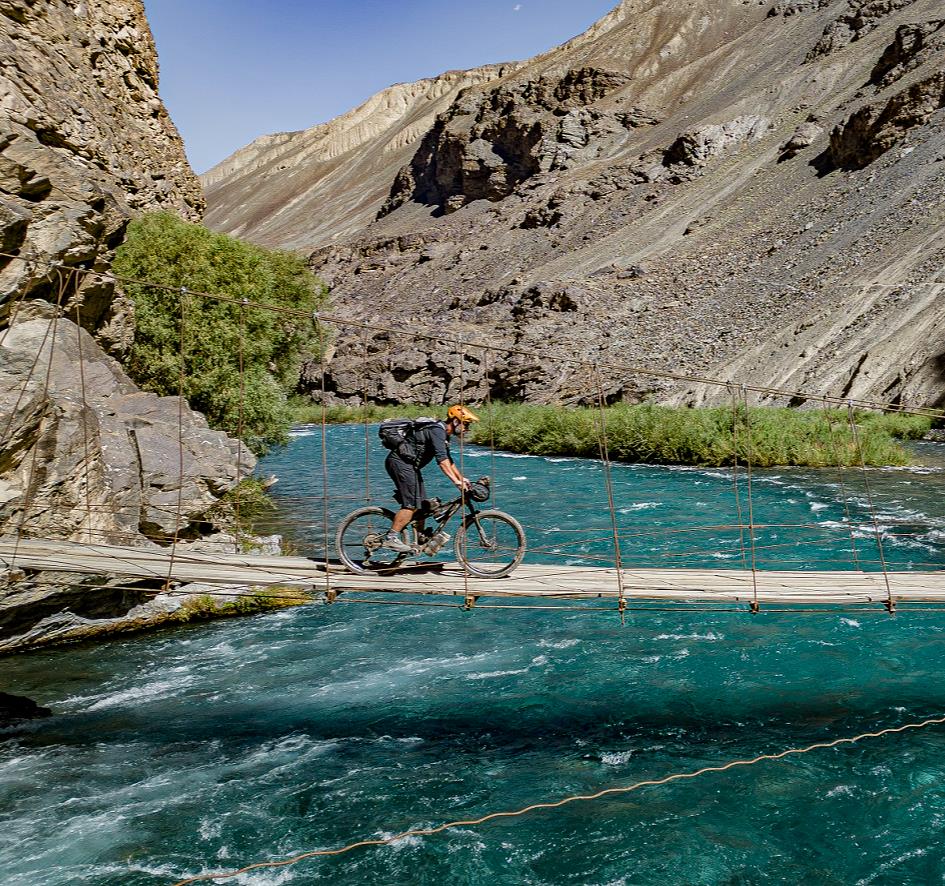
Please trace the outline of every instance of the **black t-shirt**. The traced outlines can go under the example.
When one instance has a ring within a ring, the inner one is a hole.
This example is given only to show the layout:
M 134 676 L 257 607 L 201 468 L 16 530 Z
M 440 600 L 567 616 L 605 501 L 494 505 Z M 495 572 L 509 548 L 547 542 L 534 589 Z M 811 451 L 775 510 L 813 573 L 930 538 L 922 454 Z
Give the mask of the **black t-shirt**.
M 417 467 L 422 468 L 434 460 L 438 464 L 445 460 L 452 463 L 445 422 L 436 422 L 414 433 L 414 438 L 418 453 Z

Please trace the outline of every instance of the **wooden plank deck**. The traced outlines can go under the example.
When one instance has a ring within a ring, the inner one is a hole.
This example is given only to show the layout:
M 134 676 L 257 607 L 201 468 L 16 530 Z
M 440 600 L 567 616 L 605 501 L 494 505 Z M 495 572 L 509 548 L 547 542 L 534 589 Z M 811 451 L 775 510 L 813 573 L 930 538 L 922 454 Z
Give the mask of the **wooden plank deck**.
M 196 582 L 224 587 L 292 586 L 322 592 L 464 596 L 537 600 L 618 600 L 619 594 L 616 570 L 590 567 L 522 564 L 511 577 L 495 580 L 467 578 L 456 564 L 421 569 L 413 568 L 389 575 L 356 576 L 334 567 L 325 572 L 324 564 L 308 558 L 234 554 L 192 553 L 179 548 L 172 557 L 170 548 L 140 548 L 31 539 L 0 538 L 0 564 L 23 569 L 126 577 L 130 579 L 168 579 L 182 583 Z M 830 605 L 885 603 L 889 597 L 883 573 L 792 571 L 757 571 L 688 569 L 623 569 L 624 596 L 628 603 L 638 602 L 751 604 Z M 896 603 L 945 603 L 945 571 L 928 572 L 889 572 L 887 577 Z

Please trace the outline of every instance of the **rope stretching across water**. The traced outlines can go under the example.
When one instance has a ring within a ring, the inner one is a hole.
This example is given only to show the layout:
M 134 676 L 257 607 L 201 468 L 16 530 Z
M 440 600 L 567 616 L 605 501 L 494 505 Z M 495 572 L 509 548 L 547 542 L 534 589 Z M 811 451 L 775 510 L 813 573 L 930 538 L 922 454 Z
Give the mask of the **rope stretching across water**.
M 213 874 L 203 874 L 178 881 L 172 886 L 186 886 L 198 882 L 227 879 L 255 870 L 281 868 L 312 858 L 342 855 L 358 848 L 373 846 L 386 846 L 410 837 L 432 836 L 454 828 L 478 826 L 490 821 L 519 817 L 538 810 L 555 809 L 577 802 L 594 801 L 606 796 L 627 794 L 649 786 L 659 786 L 676 781 L 693 779 L 706 774 L 724 772 L 733 768 L 750 766 L 766 761 L 777 761 L 789 756 L 806 754 L 816 750 L 828 749 L 890 734 L 945 724 L 945 716 L 843 738 L 813 744 L 803 748 L 792 748 L 773 754 L 764 754 L 748 759 L 732 761 L 722 765 L 705 767 L 691 772 L 673 774 L 657 779 L 645 780 L 629 785 L 603 789 L 591 794 L 573 795 L 554 801 L 535 803 L 517 810 L 493 812 L 477 818 L 447 822 L 436 827 L 412 829 L 384 838 L 360 840 L 339 848 L 307 851 L 280 861 L 258 862 L 233 871 Z

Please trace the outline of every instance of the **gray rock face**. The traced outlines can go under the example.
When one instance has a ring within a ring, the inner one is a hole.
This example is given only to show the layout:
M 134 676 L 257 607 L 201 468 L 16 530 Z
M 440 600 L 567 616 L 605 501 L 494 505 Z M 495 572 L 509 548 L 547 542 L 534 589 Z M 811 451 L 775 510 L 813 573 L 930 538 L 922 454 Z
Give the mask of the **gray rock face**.
M 832 131 L 830 139 L 830 157 L 836 167 L 849 169 L 859 169 L 868 165 L 902 140 L 906 133 L 929 122 L 935 112 L 945 107 L 945 71 L 940 71 L 913 84 L 887 100 L 870 103 L 860 108 Z
M 48 268 L 52 262 L 104 271 L 134 212 L 165 208 L 197 221 L 204 205 L 201 189 L 185 158 L 182 142 L 158 95 L 158 59 L 140 0 L 89 2 L 6 0 L 0 4 L 0 203 L 0 251 L 24 257 L 22 261 L 0 257 L 0 313 L 17 297 L 48 298 Z M 67 300 L 83 304 L 82 324 L 91 330 L 116 319 L 110 312 L 114 285 L 72 280 Z M 131 333 L 112 330 L 106 340 L 122 342 Z
M 771 120 L 757 115 L 746 115 L 721 124 L 711 124 L 680 135 L 666 150 L 663 160 L 664 166 L 672 166 L 678 164 L 691 167 L 703 167 L 712 159 L 728 152 L 741 143 L 764 138 L 772 127 Z
M 945 18 L 930 21 L 905 24 L 897 27 L 894 39 L 885 50 L 879 59 L 871 74 L 870 81 L 880 89 L 884 88 L 894 83 L 906 74 L 925 63 L 945 47 Z
M 181 407 L 177 399 L 140 392 L 115 361 L 104 354 L 88 333 L 66 319 L 35 318 L 16 322 L 0 339 L 0 430 L 5 431 L 0 474 L 0 533 L 24 533 L 31 536 L 126 544 L 196 537 L 203 514 L 237 482 L 237 453 L 241 451 L 241 476 L 247 476 L 256 462 L 251 453 L 221 432 L 210 430 L 202 415 Z
M 816 123 L 809 120 L 799 126 L 788 140 L 781 147 L 781 160 L 789 160 L 815 143 L 823 134 L 823 127 Z
M 446 112 L 439 116 L 411 162 L 398 173 L 389 198 L 379 213 L 380 218 L 412 199 L 451 212 L 477 200 L 499 201 L 510 194 L 519 184 L 540 173 L 566 169 L 613 152 L 635 127 L 656 122 L 641 111 L 615 112 L 598 107 L 598 103 L 628 83 L 628 75 L 584 66 L 557 76 L 545 73 L 534 80 L 503 84 L 488 90 L 463 92 Z
M 842 49 L 852 43 L 861 39 L 881 25 L 887 16 L 912 4 L 916 0 L 848 0 L 848 8 L 841 16 L 827 26 L 821 38 L 808 55 L 807 60 L 811 61 Z

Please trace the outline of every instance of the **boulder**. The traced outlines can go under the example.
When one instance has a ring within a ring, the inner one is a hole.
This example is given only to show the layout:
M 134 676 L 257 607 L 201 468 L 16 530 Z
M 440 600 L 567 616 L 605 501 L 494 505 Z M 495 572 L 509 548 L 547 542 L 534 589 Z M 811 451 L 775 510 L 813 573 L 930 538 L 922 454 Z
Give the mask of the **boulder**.
M 934 113 L 945 106 L 945 71 L 938 71 L 932 75 L 911 85 L 888 99 L 864 105 L 835 127 L 830 136 L 829 156 L 836 168 L 857 169 L 867 166 L 903 139 L 910 130 L 928 123 Z
M 204 513 L 256 463 L 251 453 L 221 432 L 211 430 L 203 416 L 179 404 L 178 399 L 140 392 L 114 360 L 106 355 L 87 332 L 68 320 L 38 317 L 17 322 L 5 332 L 0 347 L 0 426 L 5 432 L 0 474 L 0 532 L 20 532 L 47 537 L 107 543 L 163 542 L 197 535 Z M 237 455 L 241 450 L 241 465 L 237 471 Z
M 8 726 L 24 720 L 36 719 L 51 716 L 52 711 L 39 705 L 34 701 L 26 697 L 0 692 L 0 727 Z

